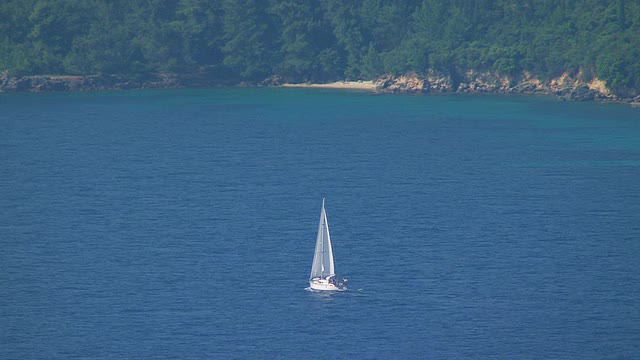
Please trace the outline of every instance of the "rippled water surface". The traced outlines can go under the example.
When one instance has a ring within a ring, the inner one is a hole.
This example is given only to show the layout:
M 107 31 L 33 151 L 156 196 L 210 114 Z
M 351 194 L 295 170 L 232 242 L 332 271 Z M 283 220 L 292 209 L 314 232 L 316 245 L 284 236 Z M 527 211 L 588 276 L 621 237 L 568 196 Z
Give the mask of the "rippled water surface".
M 0 359 L 135 358 L 238 358 L 449 359 L 628 359 L 640 357 L 640 110 L 618 105 L 558 102 L 552 99 L 527 97 L 418 97 L 301 89 L 217 89 L 169 91 L 75 94 L 0 94 Z M 338 272 L 350 278 L 350 291 L 331 295 L 306 292 L 322 196 L 326 202 Z

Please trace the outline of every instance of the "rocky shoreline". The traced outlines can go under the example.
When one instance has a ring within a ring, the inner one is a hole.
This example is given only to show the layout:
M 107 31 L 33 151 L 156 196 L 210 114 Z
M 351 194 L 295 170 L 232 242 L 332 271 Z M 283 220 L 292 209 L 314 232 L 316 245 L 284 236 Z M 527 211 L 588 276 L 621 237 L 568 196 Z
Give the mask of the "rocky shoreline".
M 5 74 L 0 74 L 0 92 L 47 92 L 70 91 L 111 91 L 137 89 L 164 89 L 211 86 L 213 82 L 209 80 L 209 77 L 198 74 L 191 74 L 187 75 L 179 74 L 159 74 L 138 79 L 133 79 L 118 75 L 61 76 L 45 75 L 12 77 Z M 217 85 L 223 85 L 218 82 Z
M 48 92 L 71 91 L 111 91 L 135 89 L 169 89 L 195 87 L 230 86 L 275 86 L 333 88 L 370 90 L 383 93 L 428 94 L 462 94 L 485 93 L 508 94 L 537 94 L 554 95 L 563 100 L 576 101 L 609 101 L 629 103 L 633 106 L 640 106 L 640 94 L 634 90 L 628 90 L 616 94 L 606 87 L 604 82 L 597 79 L 586 82 L 580 80 L 580 74 L 574 77 L 567 74 L 547 81 L 543 81 L 525 72 L 517 77 L 505 77 L 490 71 L 485 72 L 469 71 L 457 78 L 431 70 L 425 75 L 410 74 L 399 76 L 384 76 L 372 81 L 340 82 L 325 84 L 284 84 L 279 77 L 274 76 L 256 84 L 243 83 L 239 84 L 204 73 L 186 74 L 175 74 L 169 73 L 157 74 L 139 79 L 132 79 L 116 75 L 69 76 L 52 76 L 48 75 L 13 77 L 5 73 L 0 73 L 0 92 Z
M 610 101 L 630 103 L 634 106 L 640 106 L 640 95 L 635 91 L 627 89 L 625 94 L 616 94 L 606 87 L 605 83 L 596 78 L 588 82 L 580 81 L 580 74 L 573 78 L 567 74 L 547 81 L 542 81 L 526 72 L 516 77 L 503 77 L 493 72 L 483 72 L 469 71 L 458 79 L 454 79 L 450 76 L 433 71 L 429 71 L 425 77 L 413 74 L 395 77 L 389 76 L 377 80 L 376 85 L 378 91 L 397 93 L 411 93 L 415 94 L 426 93 L 487 93 L 510 94 L 536 94 L 555 95 L 563 100 L 576 101 Z

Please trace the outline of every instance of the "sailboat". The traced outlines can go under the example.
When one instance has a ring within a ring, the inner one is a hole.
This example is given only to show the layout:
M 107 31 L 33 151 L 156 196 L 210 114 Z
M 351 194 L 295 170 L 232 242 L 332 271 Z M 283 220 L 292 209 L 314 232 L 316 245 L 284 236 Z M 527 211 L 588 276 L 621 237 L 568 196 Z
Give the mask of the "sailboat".
M 346 290 L 345 284 L 347 280 L 343 278 L 338 277 L 335 273 L 334 259 L 325 207 L 325 199 L 323 199 L 314 256 L 309 281 L 311 290 L 328 291 L 339 291 Z

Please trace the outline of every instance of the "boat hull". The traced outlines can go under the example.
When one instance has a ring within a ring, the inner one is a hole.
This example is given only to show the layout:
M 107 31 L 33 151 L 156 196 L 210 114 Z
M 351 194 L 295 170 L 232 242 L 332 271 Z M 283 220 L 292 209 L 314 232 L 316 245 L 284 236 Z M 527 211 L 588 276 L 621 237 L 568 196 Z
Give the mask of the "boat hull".
M 313 290 L 322 291 L 342 291 L 346 290 L 346 286 L 337 286 L 334 284 L 324 280 L 311 280 L 313 281 L 309 281 L 310 288 Z

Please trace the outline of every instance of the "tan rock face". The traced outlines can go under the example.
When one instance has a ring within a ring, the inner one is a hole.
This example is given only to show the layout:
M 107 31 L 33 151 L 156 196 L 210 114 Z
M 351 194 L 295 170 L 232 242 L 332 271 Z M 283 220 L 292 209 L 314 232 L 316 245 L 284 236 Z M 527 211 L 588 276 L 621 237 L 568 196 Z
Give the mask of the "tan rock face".
M 582 75 L 580 71 L 576 77 L 566 73 L 545 82 L 527 72 L 514 76 L 503 76 L 493 71 L 487 71 L 481 72 L 473 70 L 469 70 L 459 79 L 460 83 L 455 86 L 450 76 L 430 69 L 426 75 L 421 76 L 411 73 L 399 76 L 386 75 L 376 81 L 376 89 L 384 92 L 417 93 L 442 93 L 446 92 L 469 93 L 535 93 L 554 94 L 568 100 L 582 100 L 607 99 L 616 100 L 616 98 L 606 86 L 605 82 L 595 78 L 588 82 L 581 81 Z
M 389 75 L 381 78 L 376 81 L 376 88 L 381 91 L 391 92 L 408 93 L 437 92 L 448 92 L 453 90 L 452 82 L 450 77 L 434 71 L 429 71 L 427 76 L 419 76 L 415 74 L 409 74 L 396 77 Z
M 595 78 L 591 81 L 587 85 L 590 89 L 601 93 L 605 95 L 605 96 L 609 96 L 611 95 L 611 91 L 606 87 L 606 83 L 605 81 Z

